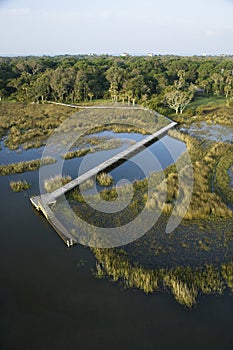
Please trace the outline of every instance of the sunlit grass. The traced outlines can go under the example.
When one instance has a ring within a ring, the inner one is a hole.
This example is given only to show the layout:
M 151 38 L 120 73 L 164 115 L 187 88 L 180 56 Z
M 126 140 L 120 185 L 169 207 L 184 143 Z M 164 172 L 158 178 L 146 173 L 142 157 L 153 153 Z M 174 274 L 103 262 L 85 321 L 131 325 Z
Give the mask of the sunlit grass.
M 11 189 L 15 192 L 18 192 L 30 189 L 31 185 L 25 180 L 24 181 L 20 180 L 18 181 L 11 181 L 10 184 Z
M 28 161 L 24 161 L 17 163 L 13 163 L 5 165 L 1 165 L 0 168 L 0 176 L 13 174 L 17 173 L 21 173 L 29 171 L 34 171 L 39 169 L 41 165 L 42 166 L 43 166 L 55 163 L 56 161 L 55 159 L 50 157 L 46 157 L 46 158 L 39 159 Z
M 44 186 L 47 192 L 52 192 L 68 183 L 71 181 L 71 177 L 67 175 L 65 176 L 64 176 L 59 175 L 55 176 L 45 180 L 44 182 Z
M 66 107 L 47 104 L 25 104 L 17 102 L 1 102 L 0 107 L 0 126 L 1 134 L 6 136 L 5 145 L 11 149 L 17 149 L 21 144 L 25 149 L 39 147 L 45 144 L 46 141 L 53 131 L 55 129 L 69 116 L 74 114 L 74 110 Z
M 96 267 L 96 273 L 99 278 L 107 276 L 114 282 L 123 281 L 125 287 L 136 288 L 140 289 L 147 294 L 155 292 L 164 288 L 169 288 L 177 301 L 181 304 L 189 308 L 193 307 L 197 301 L 198 294 L 222 294 L 225 288 L 225 280 L 232 289 L 233 273 L 232 264 L 227 264 L 222 266 L 222 270 L 213 265 L 206 265 L 202 267 L 178 266 L 174 268 L 167 269 L 163 268 L 147 269 L 141 266 L 130 263 L 126 252 L 122 249 L 102 249 L 92 248 L 93 251 L 97 260 Z
M 100 173 L 96 175 L 98 176 L 96 178 L 98 183 L 102 186 L 109 186 L 113 184 L 113 179 L 111 175 L 107 173 L 103 172 Z

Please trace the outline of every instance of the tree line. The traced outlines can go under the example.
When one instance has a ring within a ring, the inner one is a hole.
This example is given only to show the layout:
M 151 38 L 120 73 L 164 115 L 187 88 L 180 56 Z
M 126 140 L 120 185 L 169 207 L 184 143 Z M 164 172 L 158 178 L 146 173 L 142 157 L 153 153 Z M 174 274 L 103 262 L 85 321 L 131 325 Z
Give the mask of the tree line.
M 9 57 L 0 57 L 0 99 L 11 99 L 19 101 L 41 103 L 48 101 L 52 101 L 72 103 L 77 103 L 99 99 L 109 99 L 113 101 L 131 104 L 140 103 L 161 111 L 166 106 L 172 109 L 177 113 L 181 113 L 192 99 L 196 91 L 209 95 L 224 96 L 229 100 L 233 95 L 233 57 L 200 57 L 162 56 L 146 57 L 140 56 L 118 57 L 105 55 L 99 56 L 86 56 L 78 55 L 78 56 Z

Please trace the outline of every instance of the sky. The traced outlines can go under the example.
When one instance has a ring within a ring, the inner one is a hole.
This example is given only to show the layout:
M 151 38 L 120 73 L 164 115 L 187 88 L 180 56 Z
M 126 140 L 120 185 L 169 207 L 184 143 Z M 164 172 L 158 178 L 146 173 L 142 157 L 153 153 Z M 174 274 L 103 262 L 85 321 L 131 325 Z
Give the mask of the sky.
M 99 54 L 119 54 L 126 52 L 133 55 L 150 53 L 159 54 L 199 55 L 204 54 L 216 55 L 221 54 L 233 54 L 233 0 L 104 0 L 0 0 L 0 31 L 1 35 L 0 48 L 0 55 L 4 56 L 17 55 L 45 55 L 94 53 Z

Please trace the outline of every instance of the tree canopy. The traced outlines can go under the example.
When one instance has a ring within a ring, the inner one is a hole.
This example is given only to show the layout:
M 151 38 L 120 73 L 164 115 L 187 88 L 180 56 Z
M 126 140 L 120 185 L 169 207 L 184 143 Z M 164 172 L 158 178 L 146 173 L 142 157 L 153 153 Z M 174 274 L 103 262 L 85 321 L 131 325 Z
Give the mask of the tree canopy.
M 70 56 L 65 55 L 52 57 L 0 57 L 0 99 L 11 99 L 28 102 L 44 102 L 49 100 L 53 101 L 78 103 L 103 98 L 130 103 L 139 103 L 158 108 L 164 108 L 168 106 L 181 114 L 192 98 L 194 90 L 201 91 L 206 94 L 221 95 L 229 98 L 233 96 L 233 57 L 204 57 L 156 56 L 150 57 L 138 56 L 118 57 L 105 55 L 99 56 L 90 56 L 86 55 Z M 178 102 L 179 107 L 175 106 Z

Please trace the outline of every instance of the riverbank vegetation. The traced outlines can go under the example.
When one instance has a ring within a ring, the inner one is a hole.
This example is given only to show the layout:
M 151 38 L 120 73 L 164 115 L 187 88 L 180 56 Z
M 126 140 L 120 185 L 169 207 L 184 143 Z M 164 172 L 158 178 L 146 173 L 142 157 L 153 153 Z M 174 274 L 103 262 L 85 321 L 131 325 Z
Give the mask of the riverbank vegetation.
M 25 180 L 24 181 L 20 180 L 16 181 L 11 181 L 10 184 L 11 189 L 15 192 L 19 192 L 30 189 L 31 185 Z
M 64 176 L 58 175 L 56 176 L 55 176 L 45 180 L 44 183 L 45 190 L 48 192 L 52 192 L 61 187 L 65 185 L 71 181 L 71 177 L 68 175 Z
M 0 176 L 13 174 L 26 172 L 29 171 L 34 171 L 39 169 L 41 165 L 42 166 L 43 166 L 55 163 L 56 161 L 55 159 L 50 157 L 45 157 L 47 158 L 38 159 L 29 161 L 25 161 L 17 163 L 13 163 L 5 165 L 0 165 Z
M 233 290 L 233 263 L 231 262 L 217 266 L 211 264 L 207 264 L 201 267 L 181 266 L 177 266 L 173 268 L 163 268 L 147 269 L 141 266 L 133 265 L 130 261 L 126 253 L 121 249 L 102 249 L 92 248 L 97 260 L 96 267 L 96 273 L 99 278 L 107 277 L 116 282 L 121 282 L 125 288 L 137 288 L 148 294 L 154 292 L 163 290 L 168 288 L 179 303 L 189 308 L 193 307 L 197 301 L 197 297 L 202 294 L 216 294 L 221 295 L 227 287 Z

